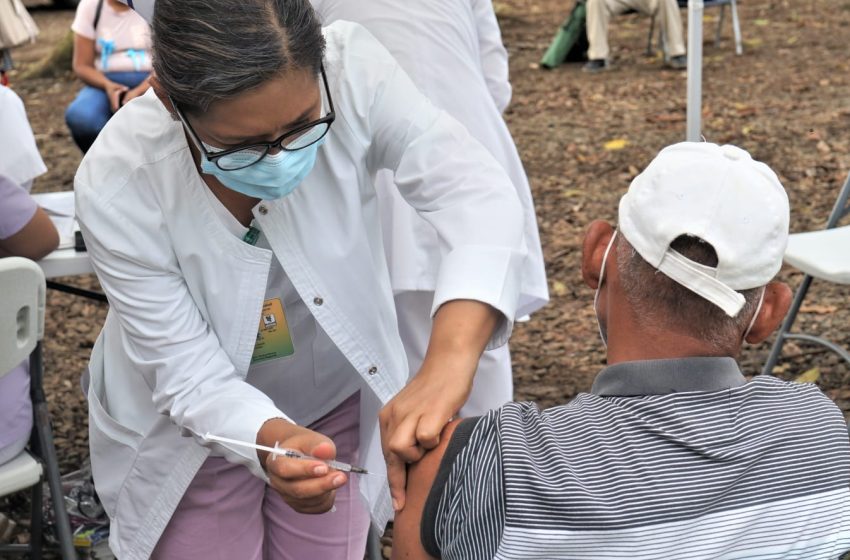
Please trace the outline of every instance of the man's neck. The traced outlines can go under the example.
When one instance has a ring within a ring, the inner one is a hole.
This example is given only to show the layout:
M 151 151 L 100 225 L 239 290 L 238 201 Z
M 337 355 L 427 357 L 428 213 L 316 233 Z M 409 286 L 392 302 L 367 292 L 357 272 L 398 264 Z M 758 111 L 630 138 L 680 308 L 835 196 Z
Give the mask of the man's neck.
M 612 365 L 623 362 L 694 357 L 728 357 L 737 358 L 739 347 L 733 352 L 724 352 L 705 342 L 692 336 L 678 332 L 663 329 L 649 328 L 632 324 L 622 324 L 612 327 L 609 331 L 609 340 L 607 354 L 607 365 Z

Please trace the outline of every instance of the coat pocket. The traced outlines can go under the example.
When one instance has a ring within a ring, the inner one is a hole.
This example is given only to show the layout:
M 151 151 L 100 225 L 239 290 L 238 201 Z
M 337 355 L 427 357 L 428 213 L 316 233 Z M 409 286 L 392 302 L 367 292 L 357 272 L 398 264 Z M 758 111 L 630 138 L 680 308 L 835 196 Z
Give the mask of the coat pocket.
M 89 408 L 89 436 L 92 471 L 98 496 L 111 520 L 115 518 L 119 494 L 135 460 L 143 435 L 119 423 L 107 411 L 103 405 L 103 369 L 93 362 L 89 368 L 90 382 L 87 393 Z

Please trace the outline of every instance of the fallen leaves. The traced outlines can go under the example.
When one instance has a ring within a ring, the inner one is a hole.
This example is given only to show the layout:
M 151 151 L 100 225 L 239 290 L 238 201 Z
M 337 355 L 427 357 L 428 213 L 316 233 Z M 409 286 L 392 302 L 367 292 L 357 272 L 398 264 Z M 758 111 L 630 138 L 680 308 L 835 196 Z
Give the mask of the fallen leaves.
M 617 138 L 605 142 L 603 146 L 605 150 L 610 151 L 615 151 L 624 149 L 629 143 L 627 139 L 621 138 Z
M 819 368 L 814 367 L 797 376 L 794 380 L 795 383 L 816 383 L 820 378 L 821 373 Z
M 801 306 L 799 311 L 802 313 L 810 313 L 823 315 L 826 314 L 831 314 L 837 311 L 838 307 L 834 305 L 816 304 L 807 304 Z
M 560 281 L 553 281 L 551 291 L 555 296 L 561 297 L 567 295 L 569 292 L 567 285 Z

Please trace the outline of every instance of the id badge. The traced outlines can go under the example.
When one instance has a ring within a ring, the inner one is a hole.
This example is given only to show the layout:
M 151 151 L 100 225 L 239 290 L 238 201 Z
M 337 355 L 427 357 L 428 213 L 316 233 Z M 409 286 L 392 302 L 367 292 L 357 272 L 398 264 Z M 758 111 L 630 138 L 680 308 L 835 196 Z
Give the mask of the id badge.
M 258 329 L 257 338 L 251 362 L 253 364 L 290 356 L 294 353 L 294 346 L 280 297 L 264 301 Z

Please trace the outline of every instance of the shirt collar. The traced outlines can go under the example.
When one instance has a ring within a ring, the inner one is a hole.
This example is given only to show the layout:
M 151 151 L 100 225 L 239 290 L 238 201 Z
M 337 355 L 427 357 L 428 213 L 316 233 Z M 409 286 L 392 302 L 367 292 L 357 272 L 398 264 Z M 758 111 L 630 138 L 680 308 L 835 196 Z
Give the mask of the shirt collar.
M 607 367 L 598 374 L 590 392 L 599 396 L 641 396 L 688 392 L 714 392 L 744 385 L 746 381 L 734 359 L 729 357 L 692 357 L 675 359 L 624 362 Z

